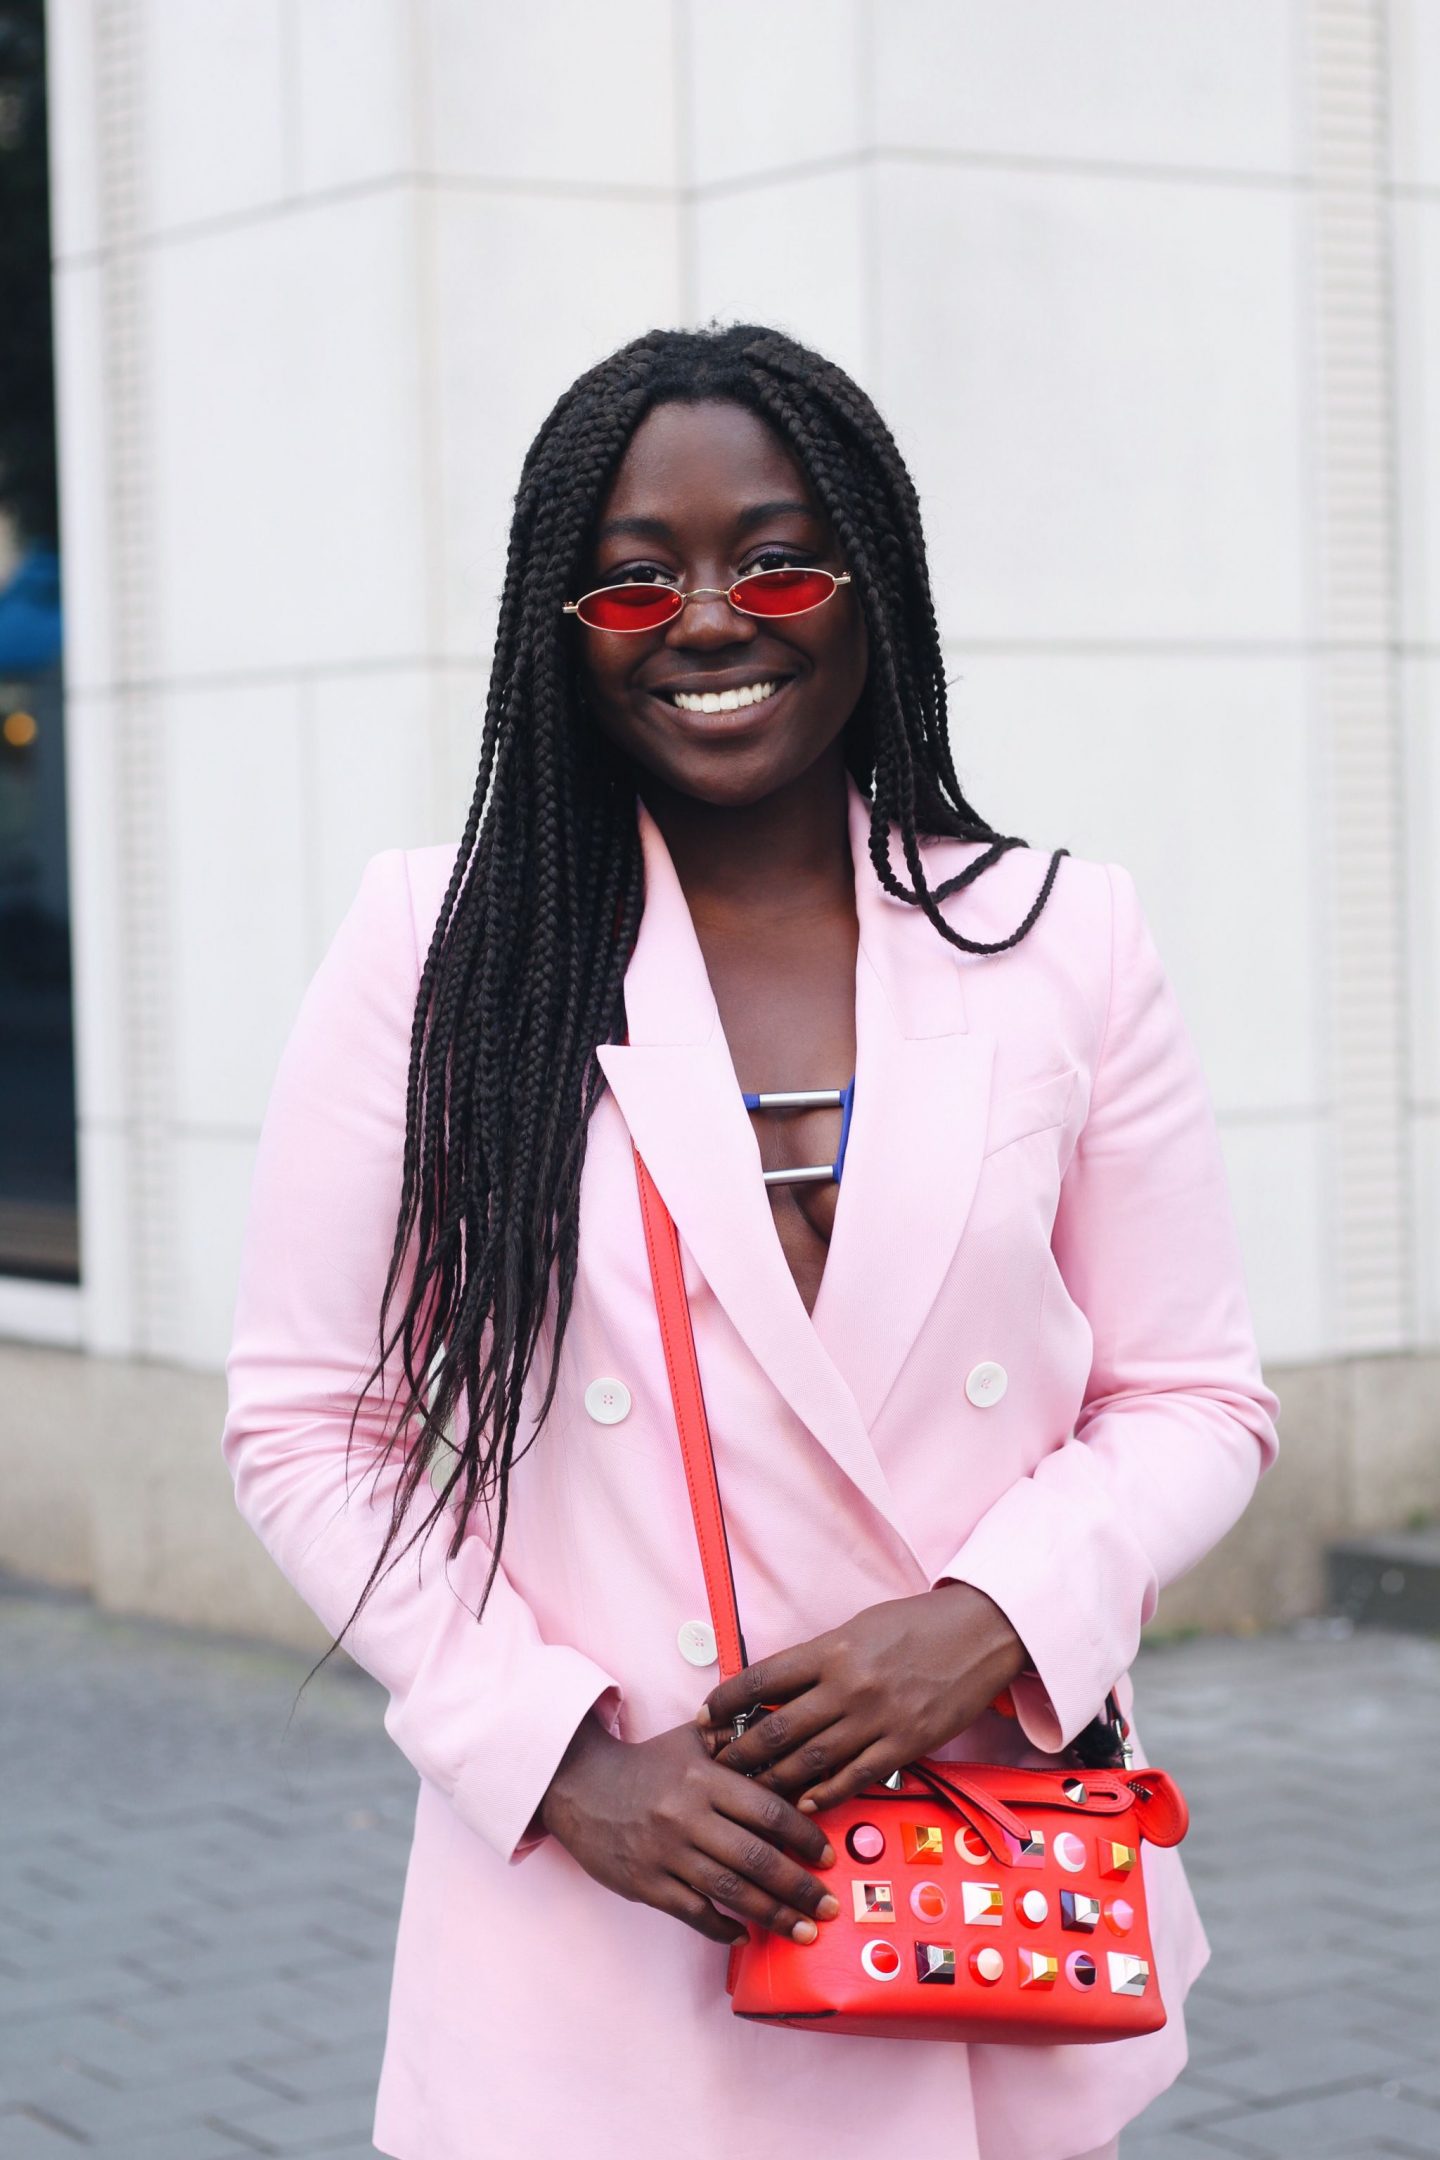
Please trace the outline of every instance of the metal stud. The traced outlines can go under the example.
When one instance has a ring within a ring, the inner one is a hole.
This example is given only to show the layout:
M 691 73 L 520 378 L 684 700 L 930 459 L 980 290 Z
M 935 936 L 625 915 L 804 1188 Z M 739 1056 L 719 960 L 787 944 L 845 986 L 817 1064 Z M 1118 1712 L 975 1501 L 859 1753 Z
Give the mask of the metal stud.
M 933 1983 L 954 1984 L 956 1976 L 956 1954 L 953 1946 L 916 1941 L 915 1948 L 917 1975 L 920 1983 Z
M 1017 1900 L 1017 1914 L 1025 1925 L 1036 1927 L 1043 1925 L 1049 1916 L 1049 1903 L 1043 1892 L 1036 1888 L 1031 1888 L 1022 1893 Z
M 1124 1935 L 1130 1932 L 1134 1923 L 1134 1909 L 1130 1901 L 1122 1897 L 1114 1897 L 1106 1900 L 1104 1909 L 1106 1921 L 1111 1929 L 1117 1934 Z
M 1088 1789 L 1082 1780 L 1068 1777 L 1063 1783 L 1062 1790 L 1067 1800 L 1077 1805 L 1084 1805 L 1088 1798 Z
M 1086 1865 L 1086 1850 L 1083 1840 L 1072 1831 L 1059 1831 L 1053 1839 L 1053 1855 L 1058 1865 L 1067 1872 L 1077 1873 Z
M 892 1790 L 899 1790 L 903 1788 L 904 1780 L 903 1766 L 879 1781 L 885 1787 Z
M 1124 1878 L 1130 1874 L 1136 1865 L 1138 1849 L 1127 1844 L 1103 1838 L 1099 1845 L 1100 1873 L 1108 1879 Z
M 1022 1947 L 1019 1952 L 1022 1988 L 1048 1988 L 1054 1986 L 1059 1970 L 1058 1960 L 1054 1955 L 1037 1950 Z
M 944 1852 L 943 1830 L 940 1826 L 902 1822 L 901 1827 L 904 1856 L 908 1863 L 925 1862 L 942 1859 Z
M 995 1985 L 1004 1975 L 1004 1959 L 1000 1949 L 988 1944 L 971 1950 L 968 1961 L 970 1968 L 976 1979 L 985 1985 Z
M 855 1920 L 865 1922 L 892 1922 L 896 1919 L 892 1887 L 888 1881 L 870 1881 L 858 1880 L 852 1883 L 852 1891 Z
M 967 1881 L 962 1884 L 963 1916 L 967 1924 L 1000 1926 L 1005 1904 L 999 1884 Z
M 853 1825 L 846 1835 L 846 1846 L 852 1858 L 864 1862 L 872 1862 L 880 1857 L 886 1847 L 883 1833 L 877 1825 L 865 1822 Z
M 1073 1931 L 1093 1932 L 1098 1925 L 1101 1909 L 1099 1900 L 1091 1895 L 1062 1889 L 1060 1896 L 1062 1928 Z
M 886 1982 L 899 1978 L 902 1968 L 902 1961 L 895 1943 L 881 1939 L 865 1943 L 861 1949 L 861 1961 L 863 1969 L 873 1979 Z
M 1128 1953 L 1109 1951 L 1107 1957 L 1110 1989 L 1113 1993 L 1137 1996 L 1144 1994 L 1150 1975 L 1150 1965 L 1146 1959 Z

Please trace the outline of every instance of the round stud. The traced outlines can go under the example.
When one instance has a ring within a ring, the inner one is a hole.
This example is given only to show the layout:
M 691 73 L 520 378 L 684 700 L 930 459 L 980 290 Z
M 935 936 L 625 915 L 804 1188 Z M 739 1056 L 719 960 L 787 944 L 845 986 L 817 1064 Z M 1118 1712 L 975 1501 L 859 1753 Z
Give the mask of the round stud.
M 902 1961 L 898 1950 L 893 1943 L 881 1940 L 867 1941 L 861 1948 L 861 1963 L 867 1974 L 878 1981 L 891 1982 L 899 1976 Z
M 1038 1927 L 1044 1924 L 1049 1914 L 1048 1900 L 1040 1890 L 1032 1888 L 1022 1893 L 1017 1901 L 1018 1916 L 1026 1926 Z
M 995 1985 L 1003 1976 L 1005 1967 L 1003 1953 L 992 1944 L 970 1950 L 968 1961 L 972 1975 L 984 1985 Z
M 852 1858 L 865 1863 L 873 1862 L 883 1854 L 885 1847 L 884 1835 L 877 1825 L 866 1822 L 855 1824 L 846 1835 L 846 1846 Z
M 1134 1924 L 1134 1909 L 1130 1901 L 1122 1897 L 1113 1897 L 1104 1902 L 1104 1916 L 1111 1930 L 1120 1935 L 1129 1934 Z
M 932 1880 L 916 1884 L 910 1894 L 911 1909 L 920 1920 L 933 1921 L 942 1918 L 947 1909 L 948 1902 L 941 1886 Z
M 1073 1951 L 1065 1958 L 1065 1971 L 1067 1979 L 1077 1988 L 1088 1989 L 1094 1987 L 1097 1976 L 1097 1968 L 1094 1956 L 1084 1951 Z
M 992 1856 L 981 1835 L 970 1824 L 964 1824 L 954 1832 L 954 1843 L 957 1854 L 962 1860 L 972 1864 L 987 1864 Z
M 1073 1832 L 1061 1831 L 1056 1834 L 1053 1841 L 1053 1854 L 1058 1865 L 1067 1872 L 1077 1873 L 1084 1867 L 1086 1859 L 1085 1845 L 1082 1839 Z

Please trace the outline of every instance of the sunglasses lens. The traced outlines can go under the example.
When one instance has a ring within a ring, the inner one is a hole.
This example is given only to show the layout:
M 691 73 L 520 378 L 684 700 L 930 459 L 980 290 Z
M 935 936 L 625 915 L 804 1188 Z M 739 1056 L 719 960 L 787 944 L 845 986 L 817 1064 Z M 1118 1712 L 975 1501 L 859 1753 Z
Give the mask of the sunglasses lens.
M 577 609 L 579 619 L 591 627 L 611 631 L 641 631 L 655 628 L 672 619 L 679 609 L 679 596 L 672 588 L 634 584 L 603 588 L 583 598 Z
M 796 568 L 758 572 L 740 580 L 733 589 L 735 599 L 746 611 L 757 615 L 782 616 L 804 612 L 820 604 L 836 589 L 834 578 L 827 572 L 812 569 Z

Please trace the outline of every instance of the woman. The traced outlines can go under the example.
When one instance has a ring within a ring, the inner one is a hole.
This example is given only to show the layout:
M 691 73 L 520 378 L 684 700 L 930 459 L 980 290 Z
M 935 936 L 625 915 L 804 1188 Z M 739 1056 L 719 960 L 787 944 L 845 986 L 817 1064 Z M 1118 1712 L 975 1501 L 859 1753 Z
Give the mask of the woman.
M 582 376 L 556 404 L 527 455 L 516 504 L 476 792 L 460 843 L 375 856 L 295 1022 L 266 1115 L 247 1226 L 223 1445 L 242 1511 L 302 1596 L 391 1694 L 385 1725 L 421 1775 L 374 2136 L 398 2160 L 940 2151 L 957 2160 L 1063 2160 L 1100 2154 L 1185 2062 L 1183 1998 L 1209 1951 L 1176 1851 L 1144 1848 L 1155 1964 L 1169 2022 L 1126 2042 L 1033 2048 L 824 2037 L 747 2024 L 728 2010 L 721 1948 L 752 1923 L 809 1938 L 836 1922 L 815 1810 L 920 1754 L 1040 1763 L 1068 1746 L 1126 1674 L 1156 1597 L 1235 1522 L 1276 1448 L 1207 1089 L 1128 873 L 997 835 L 965 800 L 949 754 L 943 668 L 914 489 L 883 421 L 844 372 L 774 331 L 750 325 L 645 335 Z M 720 1686 L 639 1219 L 632 1139 L 677 1220 L 751 1669 Z M 829 1089 L 848 1102 L 777 1113 L 746 1096 Z M 780 1706 L 733 1741 L 728 1718 L 759 1698 Z M 766 1182 L 761 1168 L 832 1167 L 824 1178 Z

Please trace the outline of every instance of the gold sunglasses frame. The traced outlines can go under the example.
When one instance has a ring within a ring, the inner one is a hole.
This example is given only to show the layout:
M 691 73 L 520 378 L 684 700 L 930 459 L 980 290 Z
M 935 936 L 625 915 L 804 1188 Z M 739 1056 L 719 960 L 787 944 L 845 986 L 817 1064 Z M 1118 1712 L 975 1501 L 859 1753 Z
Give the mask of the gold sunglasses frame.
M 737 587 L 753 578 L 788 575 L 786 570 L 748 572 L 728 588 L 696 588 L 677 593 L 681 605 L 661 623 L 603 630 L 599 634 L 610 635 L 651 634 L 677 620 L 691 597 L 724 597 L 731 607 L 755 620 L 782 620 L 813 611 L 827 602 L 841 586 L 852 583 L 851 573 L 835 573 L 813 565 L 795 565 L 809 573 L 824 575 L 832 580 L 831 590 L 816 601 L 803 608 L 776 612 L 752 610 L 735 601 L 732 596 Z M 578 601 L 562 603 L 562 613 L 576 615 L 586 628 L 599 629 L 596 625 L 585 623 L 578 611 L 586 601 L 604 592 L 654 588 L 622 584 L 603 586 L 581 595 Z M 666 591 L 677 592 L 677 588 L 665 587 Z

